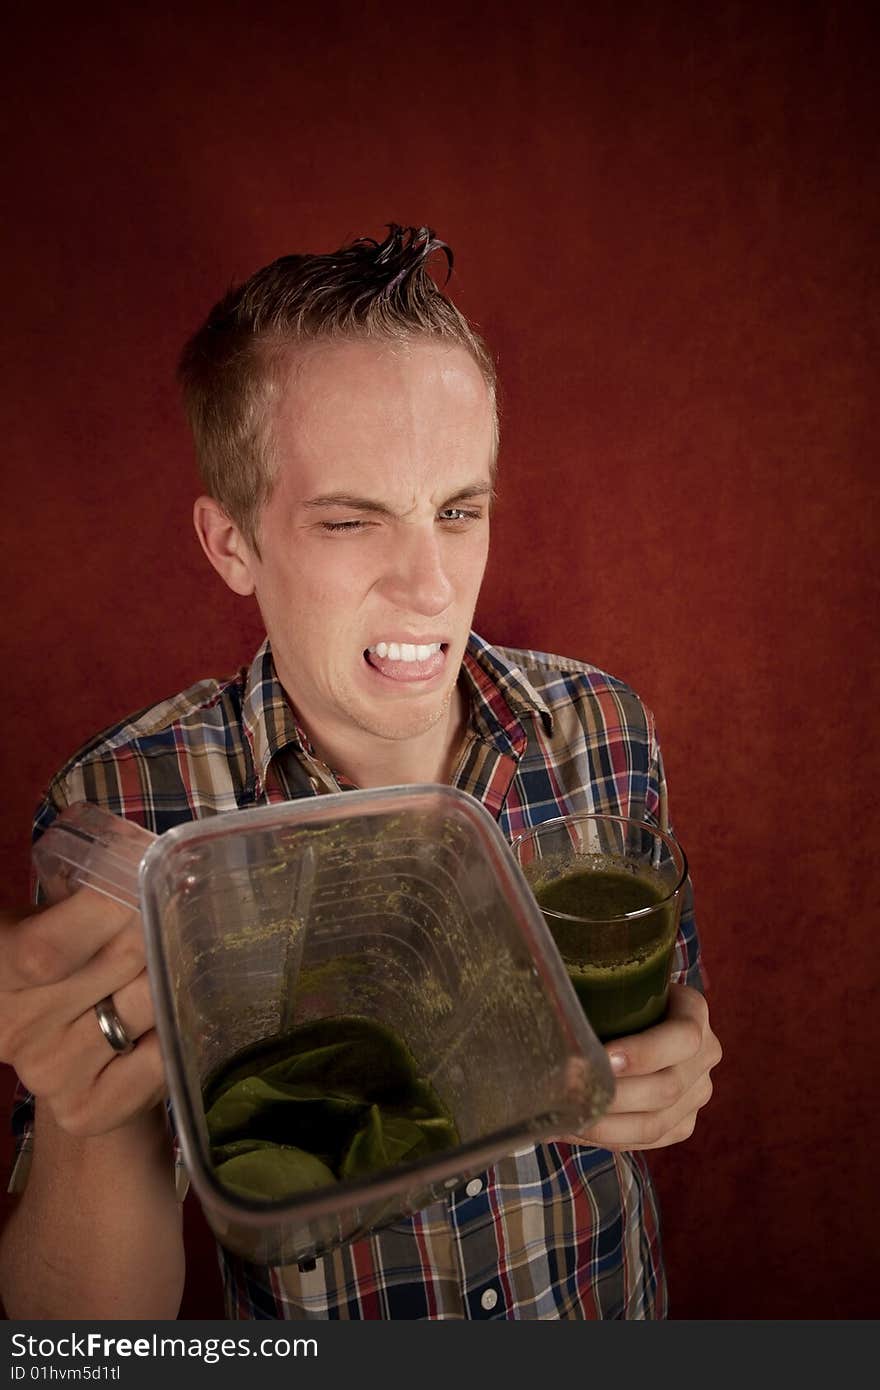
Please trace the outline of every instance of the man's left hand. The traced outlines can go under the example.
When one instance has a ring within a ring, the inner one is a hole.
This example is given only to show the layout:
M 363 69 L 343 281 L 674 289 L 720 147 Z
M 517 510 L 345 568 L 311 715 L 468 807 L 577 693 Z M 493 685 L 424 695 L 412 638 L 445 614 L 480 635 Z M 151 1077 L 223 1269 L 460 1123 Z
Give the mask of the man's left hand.
M 581 1134 L 563 1136 L 568 1142 L 588 1143 L 614 1151 L 657 1149 L 683 1141 L 692 1135 L 698 1112 L 712 1096 L 711 1069 L 719 1063 L 723 1052 L 710 1026 L 705 997 L 692 987 L 673 983 L 670 987 L 668 1010 L 664 1021 L 637 1034 L 616 1039 L 605 1046 L 616 1078 L 616 1093 L 607 1111 L 597 1123 Z

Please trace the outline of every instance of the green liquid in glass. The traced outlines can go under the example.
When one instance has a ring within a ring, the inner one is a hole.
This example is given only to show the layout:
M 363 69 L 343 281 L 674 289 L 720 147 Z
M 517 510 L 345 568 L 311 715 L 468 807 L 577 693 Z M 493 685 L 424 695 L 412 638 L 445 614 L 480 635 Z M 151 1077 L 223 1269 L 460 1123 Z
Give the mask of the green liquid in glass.
M 347 1016 L 323 1019 L 297 1027 L 285 1037 L 268 1040 L 237 1054 L 206 1084 L 204 1098 L 212 1161 L 218 1181 L 235 1195 L 258 1201 L 282 1201 L 338 1181 L 357 1180 L 458 1144 L 454 1120 L 429 1083 L 419 1076 L 415 1062 L 402 1040 L 389 1029 L 368 1019 Z
M 604 1041 L 638 1031 L 661 1019 L 666 1009 L 670 958 L 674 940 L 675 915 L 672 902 L 658 908 L 670 891 L 658 882 L 626 871 L 582 868 L 533 888 L 578 997 L 596 1035 Z M 658 910 L 632 923 L 603 924 L 605 920 L 655 906 Z M 564 921 L 553 913 L 591 919 L 586 923 Z

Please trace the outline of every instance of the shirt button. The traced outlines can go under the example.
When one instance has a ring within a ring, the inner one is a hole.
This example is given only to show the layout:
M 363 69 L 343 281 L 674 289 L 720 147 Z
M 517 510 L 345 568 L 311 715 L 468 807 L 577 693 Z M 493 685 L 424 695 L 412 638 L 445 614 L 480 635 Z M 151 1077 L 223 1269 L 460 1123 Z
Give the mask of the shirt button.
M 482 1180 L 478 1178 L 473 1178 L 466 1186 L 465 1190 L 468 1197 L 474 1197 L 482 1191 L 483 1185 Z
M 497 1304 L 498 1300 L 498 1294 L 496 1290 L 492 1288 L 487 1288 L 483 1293 L 480 1300 L 482 1308 L 487 1311 L 493 1310 Z

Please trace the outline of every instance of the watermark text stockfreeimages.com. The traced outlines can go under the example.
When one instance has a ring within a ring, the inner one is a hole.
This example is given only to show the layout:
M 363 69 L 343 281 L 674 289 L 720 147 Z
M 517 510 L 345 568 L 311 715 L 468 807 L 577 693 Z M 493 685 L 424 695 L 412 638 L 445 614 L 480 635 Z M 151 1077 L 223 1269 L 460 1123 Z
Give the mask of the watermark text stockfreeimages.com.
M 59 1358 L 103 1363 L 131 1358 L 150 1359 L 172 1358 L 200 1360 L 207 1365 L 238 1357 L 264 1358 L 315 1357 L 319 1354 L 316 1338 L 291 1338 L 276 1336 L 259 1338 L 167 1337 L 154 1333 L 141 1337 L 109 1337 L 99 1332 L 72 1333 L 55 1338 L 14 1332 L 11 1338 L 12 1380 L 50 1378 L 48 1373 L 42 1378 L 43 1367 L 35 1364 Z M 104 1375 L 113 1368 L 99 1363 L 95 1366 L 69 1367 L 70 1371 L 80 1370 L 81 1375 L 67 1375 L 64 1379 L 118 1379 L 118 1375 Z

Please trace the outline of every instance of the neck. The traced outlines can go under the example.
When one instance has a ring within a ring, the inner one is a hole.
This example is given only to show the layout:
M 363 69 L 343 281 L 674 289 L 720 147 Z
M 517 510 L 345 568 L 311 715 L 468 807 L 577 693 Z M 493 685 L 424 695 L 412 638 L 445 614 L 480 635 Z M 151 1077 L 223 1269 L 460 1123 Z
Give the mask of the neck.
M 459 756 L 468 721 L 469 699 L 459 683 L 454 688 L 448 709 L 435 726 L 416 737 L 404 740 L 380 739 L 366 734 L 359 740 L 353 740 L 349 734 L 337 746 L 333 738 L 316 737 L 309 731 L 315 751 L 328 767 L 343 775 L 360 789 L 420 783 L 450 783 Z

